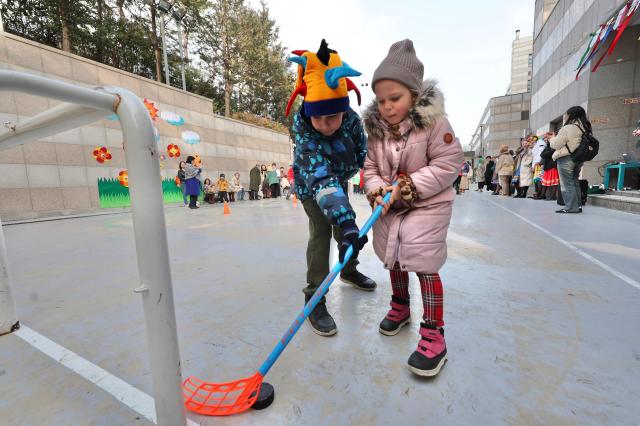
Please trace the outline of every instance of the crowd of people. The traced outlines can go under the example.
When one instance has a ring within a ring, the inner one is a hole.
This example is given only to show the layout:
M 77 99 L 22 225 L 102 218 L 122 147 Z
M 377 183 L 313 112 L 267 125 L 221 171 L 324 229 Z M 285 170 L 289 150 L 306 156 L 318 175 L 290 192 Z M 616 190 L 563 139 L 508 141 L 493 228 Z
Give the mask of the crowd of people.
M 568 109 L 563 118 L 564 125 L 558 133 L 548 132 L 540 137 L 533 135 L 521 139 L 521 145 L 515 152 L 506 145 L 501 145 L 498 157 L 479 157 L 476 169 L 477 191 L 490 191 L 493 195 L 512 196 L 516 198 L 527 198 L 530 189 L 533 185 L 533 193 L 529 198 L 540 200 L 555 201 L 565 207 L 556 211 L 556 213 L 580 213 L 587 200 L 588 182 L 582 176 L 583 163 L 575 163 L 570 156 L 580 145 L 583 134 L 591 134 L 592 128 L 585 111 L 582 107 L 576 106 Z M 460 175 L 464 174 L 465 166 L 469 164 L 464 162 Z

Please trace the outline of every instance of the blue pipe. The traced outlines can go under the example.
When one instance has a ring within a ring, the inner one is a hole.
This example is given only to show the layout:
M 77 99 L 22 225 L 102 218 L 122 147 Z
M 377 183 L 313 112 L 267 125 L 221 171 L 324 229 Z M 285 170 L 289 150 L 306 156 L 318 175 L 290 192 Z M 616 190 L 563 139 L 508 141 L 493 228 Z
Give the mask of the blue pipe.
M 291 325 L 276 345 L 265 361 L 260 367 L 258 371 L 264 377 L 268 372 L 297 332 L 301 326 L 328 290 L 330 286 L 349 260 L 353 254 L 353 248 L 350 246 L 345 254 L 343 263 L 338 262 L 323 281 L 313 296 L 299 313 Z M 380 216 L 383 209 L 383 205 L 378 205 L 372 214 L 360 230 L 359 236 L 361 237 L 366 235 Z M 391 191 L 384 196 L 384 202 L 387 203 L 391 196 Z

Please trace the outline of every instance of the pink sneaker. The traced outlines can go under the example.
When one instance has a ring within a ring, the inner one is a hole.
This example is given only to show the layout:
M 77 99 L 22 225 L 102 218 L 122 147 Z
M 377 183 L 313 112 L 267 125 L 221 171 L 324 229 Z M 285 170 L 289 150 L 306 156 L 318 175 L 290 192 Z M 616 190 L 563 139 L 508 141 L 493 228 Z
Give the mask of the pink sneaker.
M 443 329 L 432 326 L 425 323 L 421 323 L 420 332 L 421 337 L 416 350 L 410 357 L 408 361 L 410 370 L 417 375 L 429 377 L 437 375 L 447 360 L 447 352 Z
M 388 336 L 397 335 L 402 327 L 410 322 L 410 310 L 409 299 L 403 299 L 392 295 L 392 299 L 390 303 L 391 308 L 384 319 L 380 324 L 379 329 L 380 333 Z

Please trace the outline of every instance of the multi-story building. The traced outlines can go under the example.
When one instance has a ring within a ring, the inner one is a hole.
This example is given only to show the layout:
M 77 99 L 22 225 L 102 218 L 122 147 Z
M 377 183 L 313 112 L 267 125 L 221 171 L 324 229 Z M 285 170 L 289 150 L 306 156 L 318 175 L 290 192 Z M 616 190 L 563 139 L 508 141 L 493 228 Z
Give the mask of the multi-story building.
M 594 134 L 600 141 L 600 151 L 595 160 L 586 164 L 583 173 L 593 183 L 602 182 L 602 164 L 620 159 L 623 153 L 639 150 L 638 143 L 632 132 L 640 115 L 640 58 L 639 48 L 640 24 L 640 11 L 633 19 L 610 56 L 606 56 L 597 72 L 591 72 L 601 55 L 609 48 L 614 37 L 610 36 L 590 64 L 585 68 L 576 80 L 576 70 L 594 32 L 616 14 L 619 9 L 626 4 L 626 0 L 536 0 L 533 51 L 533 70 L 530 125 L 534 132 L 541 134 L 549 130 L 556 130 L 561 126 L 563 113 L 571 106 L 579 105 L 585 108 L 594 128 Z
M 511 82 L 507 94 L 517 94 L 531 91 L 532 66 L 533 36 L 520 37 L 520 30 L 516 30 L 516 38 L 512 44 Z
M 476 152 L 476 156 L 496 155 L 499 151 L 500 145 L 507 144 L 510 148 L 515 149 L 519 146 L 520 141 L 529 131 L 529 117 L 531 74 L 531 58 L 533 43 L 533 37 L 520 38 L 520 30 L 517 30 L 515 39 L 512 44 L 512 59 L 510 84 L 506 95 L 492 98 L 489 100 L 470 143 L 470 149 Z

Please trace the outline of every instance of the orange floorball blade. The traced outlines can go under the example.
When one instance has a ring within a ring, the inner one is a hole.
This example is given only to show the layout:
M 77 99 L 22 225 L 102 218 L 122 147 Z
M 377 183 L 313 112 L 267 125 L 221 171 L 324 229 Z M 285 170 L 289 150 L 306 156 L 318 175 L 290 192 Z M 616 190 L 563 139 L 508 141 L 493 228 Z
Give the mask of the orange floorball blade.
M 255 403 L 264 377 L 257 371 L 253 376 L 243 379 L 231 382 L 221 383 L 214 383 L 206 382 L 194 377 L 190 377 L 185 380 L 183 384 L 183 393 L 185 400 L 185 407 L 189 410 L 202 415 L 213 416 L 225 416 L 239 413 L 247 410 Z

